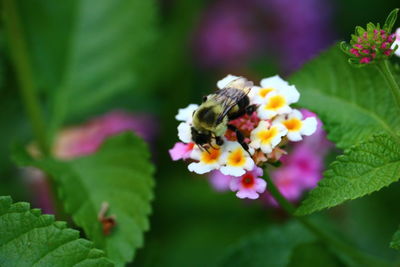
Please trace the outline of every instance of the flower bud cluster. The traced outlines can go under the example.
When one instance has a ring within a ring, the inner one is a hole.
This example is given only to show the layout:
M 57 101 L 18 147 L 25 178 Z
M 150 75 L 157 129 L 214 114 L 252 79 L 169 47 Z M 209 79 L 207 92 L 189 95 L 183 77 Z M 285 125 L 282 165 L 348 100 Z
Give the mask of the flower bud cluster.
M 353 35 L 350 43 L 352 46 L 349 51 L 358 61 L 361 64 L 366 64 L 370 63 L 375 59 L 385 58 L 389 57 L 394 53 L 394 49 L 390 48 L 395 40 L 395 34 L 391 34 L 382 29 L 379 29 L 379 24 L 376 28 L 371 22 L 367 27 L 367 31 L 360 27 L 357 28 L 358 35 Z
M 397 17 L 398 9 L 394 9 L 389 15 L 383 27 L 381 28 L 380 24 L 368 23 L 366 29 L 359 26 L 357 26 L 353 35 L 350 41 L 350 45 L 344 42 L 341 43 L 341 47 L 344 52 L 350 56 L 349 61 L 352 64 L 358 66 L 364 66 L 377 61 L 386 59 L 392 56 L 398 48 L 398 45 L 394 44 L 396 40 L 396 34 L 392 33 L 392 29 Z

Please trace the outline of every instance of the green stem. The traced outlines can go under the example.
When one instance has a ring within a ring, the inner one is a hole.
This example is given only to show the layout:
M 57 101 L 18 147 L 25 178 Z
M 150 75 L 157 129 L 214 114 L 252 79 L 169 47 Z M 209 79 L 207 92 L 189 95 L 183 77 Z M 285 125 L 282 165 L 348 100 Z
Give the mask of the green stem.
M 3 0 L 3 10 L 5 25 L 8 35 L 9 48 L 11 53 L 12 60 L 15 67 L 21 95 L 23 102 L 33 130 L 34 136 L 43 155 L 48 155 L 49 151 L 47 143 L 45 122 L 36 93 L 37 92 L 27 48 L 25 41 L 21 23 L 15 3 L 15 0 Z
M 290 215 L 296 218 L 305 227 L 319 239 L 323 242 L 328 246 L 335 250 L 342 252 L 348 258 L 350 258 L 363 266 L 389 266 L 389 264 L 376 258 L 369 255 L 366 255 L 351 246 L 327 233 L 321 229 L 317 225 L 313 223 L 305 217 L 299 217 L 294 215 L 295 209 L 293 205 L 282 195 L 272 180 L 266 172 L 264 177 L 267 182 L 267 186 L 269 191 L 274 198 L 285 211 Z
M 395 101 L 398 108 L 400 111 L 400 88 L 395 79 L 391 70 L 389 61 L 387 60 L 383 60 L 379 62 L 378 61 L 377 66 L 379 70 L 385 79 L 390 88 Z

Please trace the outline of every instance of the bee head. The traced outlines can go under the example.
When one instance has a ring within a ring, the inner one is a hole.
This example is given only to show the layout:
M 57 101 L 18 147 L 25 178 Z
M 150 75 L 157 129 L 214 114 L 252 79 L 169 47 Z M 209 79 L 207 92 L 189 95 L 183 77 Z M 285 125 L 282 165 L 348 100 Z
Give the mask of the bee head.
M 198 145 L 202 146 L 211 142 L 211 139 L 212 137 L 210 133 L 203 133 L 198 131 L 193 127 L 191 127 L 192 140 Z

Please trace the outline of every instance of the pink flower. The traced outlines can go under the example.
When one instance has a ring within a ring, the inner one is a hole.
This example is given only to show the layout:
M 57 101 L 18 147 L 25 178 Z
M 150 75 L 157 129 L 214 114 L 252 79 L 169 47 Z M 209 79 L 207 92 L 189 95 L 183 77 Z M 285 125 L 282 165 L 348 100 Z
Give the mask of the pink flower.
M 300 197 L 302 193 L 303 188 L 300 182 L 302 176 L 297 168 L 289 167 L 282 168 L 277 169 L 277 170 L 271 174 L 271 178 L 281 193 L 284 197 L 291 201 L 297 201 Z
M 232 176 L 222 174 L 221 172 L 216 170 L 216 171 L 211 172 L 211 173 L 209 176 L 209 181 L 215 190 L 221 192 L 229 190 L 230 186 L 230 183 L 232 179 Z
M 315 153 L 314 148 L 308 146 L 304 144 L 296 145 L 289 155 L 284 155 L 281 159 L 284 166 L 293 166 L 297 168 L 301 173 L 306 173 L 321 172 L 323 167 L 322 159 L 319 155 Z
M 259 197 L 259 193 L 263 193 L 266 189 L 266 181 L 259 177 L 263 175 L 263 171 L 260 167 L 255 167 L 252 171 L 248 171 L 242 176 L 237 178 L 233 177 L 230 183 L 230 189 L 233 191 L 237 191 L 236 196 L 239 198 L 244 199 L 242 198 L 256 199 Z
M 136 133 L 147 141 L 151 141 L 154 137 L 156 132 L 156 126 L 154 118 L 148 115 L 136 115 L 123 111 L 118 110 L 116 111 L 112 111 L 102 116 L 93 119 L 84 124 L 68 128 L 59 133 L 55 141 L 53 149 L 53 153 L 57 158 L 68 159 L 80 156 L 87 155 L 94 153 L 106 139 L 109 137 L 125 131 L 131 131 Z
M 321 120 L 316 116 L 316 114 L 308 110 L 304 109 L 300 110 L 305 118 L 311 117 L 315 117 L 317 120 L 317 129 L 315 133 L 311 136 L 308 136 L 304 137 L 302 144 L 306 145 L 309 147 L 314 149 L 315 153 L 321 156 L 325 155 L 329 149 L 333 147 L 333 145 L 326 137 L 326 133 L 323 128 L 323 124 Z
M 194 146 L 194 143 L 192 143 L 186 144 L 181 142 L 177 142 L 172 149 L 169 150 L 169 153 L 172 159 L 172 160 L 176 161 L 181 159 L 185 159 L 189 158 Z

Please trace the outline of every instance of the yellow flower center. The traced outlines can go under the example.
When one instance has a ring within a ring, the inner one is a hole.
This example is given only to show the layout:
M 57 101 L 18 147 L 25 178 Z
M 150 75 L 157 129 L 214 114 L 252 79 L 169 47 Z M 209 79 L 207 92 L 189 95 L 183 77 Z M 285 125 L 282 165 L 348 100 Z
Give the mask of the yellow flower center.
M 271 93 L 269 92 L 276 90 L 273 88 L 261 88 L 259 91 L 259 95 L 263 98 L 269 93 Z
M 302 121 L 296 118 L 292 118 L 292 119 L 287 120 L 283 122 L 283 123 L 288 130 L 289 131 L 299 131 L 302 125 Z
M 207 153 L 207 151 L 202 152 L 200 161 L 207 164 L 212 164 L 217 162 L 221 154 L 221 150 L 220 149 L 216 149 L 210 148 Z
M 271 143 L 272 139 L 278 134 L 278 131 L 276 127 L 272 127 L 271 129 L 258 132 L 257 136 L 261 141 L 263 143 Z
M 228 157 L 227 162 L 228 165 L 233 166 L 242 166 L 245 164 L 246 160 L 245 156 L 244 155 L 243 150 L 240 148 L 239 148 L 234 151 L 232 151 Z
M 286 104 L 286 101 L 284 97 L 280 95 L 275 95 L 270 98 L 266 106 L 265 105 L 265 109 L 270 110 L 276 110 L 282 107 Z

